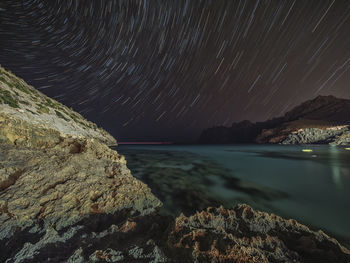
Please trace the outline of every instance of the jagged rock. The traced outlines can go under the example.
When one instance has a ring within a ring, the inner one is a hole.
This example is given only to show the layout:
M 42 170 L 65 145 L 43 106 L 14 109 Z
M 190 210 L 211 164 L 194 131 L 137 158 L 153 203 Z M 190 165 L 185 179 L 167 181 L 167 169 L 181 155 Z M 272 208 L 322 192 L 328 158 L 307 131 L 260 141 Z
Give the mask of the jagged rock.
M 109 248 L 103 251 L 101 250 L 97 250 L 92 254 L 90 255 L 89 260 L 93 262 L 98 262 L 102 261 L 109 262 L 119 262 L 124 259 L 123 253 L 120 251 L 116 251 L 112 249 Z
M 349 129 L 343 132 L 343 133 L 336 137 L 336 139 L 332 142 L 329 144 L 336 145 L 349 145 L 350 143 L 350 131 Z
M 117 225 L 127 222 L 128 218 L 148 215 L 156 212 L 161 207 L 161 202 L 153 195 L 148 187 L 133 177 L 127 167 L 124 157 L 96 140 L 92 139 L 81 140 L 67 139 L 52 148 L 38 149 L 9 145 L 1 145 L 0 152 L 0 184 L 1 188 L 0 197 L 0 262 L 22 262 L 26 261 L 38 262 L 45 257 L 55 260 L 68 258 L 77 248 L 76 243 L 83 242 L 83 235 L 90 235 L 98 229 L 104 230 L 113 224 Z M 130 230 L 125 226 L 124 233 Z M 51 249 L 56 245 L 56 250 Z
M 348 132 L 348 128 L 346 127 L 347 128 L 331 129 L 308 128 L 299 130 L 288 135 L 288 137 L 284 139 L 281 143 L 284 144 L 317 144 L 334 143 L 336 142 L 338 137 L 342 135 L 346 132 Z
M 307 227 L 298 223 L 294 220 L 286 220 L 273 214 L 269 214 L 257 211 L 246 205 L 239 205 L 232 210 L 227 210 L 222 207 L 218 208 L 209 208 L 205 211 L 196 213 L 195 215 L 188 217 L 182 215 L 176 218 L 174 227 L 168 238 L 168 244 L 172 251 L 172 256 L 182 262 L 235 262 L 239 263 L 260 262 L 350 262 L 350 251 L 340 245 L 336 240 L 331 238 L 321 231 L 316 232 L 312 231 Z
M 147 262 L 159 262 L 161 252 L 155 253 L 159 248 L 152 240 L 162 238 L 157 237 L 167 226 L 167 220 L 160 220 L 155 214 L 162 205 L 146 185 L 133 177 L 126 165 L 125 158 L 105 145 L 116 144 L 115 139 L 105 131 L 65 106 L 47 97 L 12 74 L 0 67 L 0 252 L 0 262 L 74 262 L 101 261 L 109 262 L 123 260 L 130 261 L 133 257 L 129 252 L 136 246 L 147 254 Z

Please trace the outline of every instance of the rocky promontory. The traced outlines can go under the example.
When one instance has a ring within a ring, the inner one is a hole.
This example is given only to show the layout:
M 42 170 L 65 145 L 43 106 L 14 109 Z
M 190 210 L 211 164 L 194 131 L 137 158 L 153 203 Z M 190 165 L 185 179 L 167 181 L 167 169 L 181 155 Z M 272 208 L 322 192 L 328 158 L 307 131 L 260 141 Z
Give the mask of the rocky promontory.
M 203 131 L 198 142 L 205 143 L 252 143 L 291 144 L 323 144 L 346 145 L 350 144 L 350 100 L 336 98 L 332 96 L 319 96 L 314 99 L 305 102 L 288 112 L 282 117 L 276 118 L 263 122 L 252 123 L 248 121 L 244 121 L 239 123 L 235 123 L 230 127 L 214 127 Z
M 109 145 L 115 145 L 116 141 L 110 134 L 95 124 L 85 119 L 83 116 L 62 104 L 50 98 L 26 83 L 24 81 L 0 66 L 0 122 L 1 126 L 0 133 L 0 142 L 12 143 L 16 145 L 23 145 L 31 147 L 40 147 L 53 146 L 59 142 L 61 138 L 69 136 L 75 138 L 94 138 Z
M 221 207 L 208 209 L 188 217 L 181 215 L 175 218 L 158 213 L 162 205 L 161 201 L 153 194 L 148 186 L 132 176 L 124 157 L 106 145 L 117 143 L 112 136 L 85 119 L 79 114 L 40 93 L 10 73 L 1 68 L 0 74 L 0 262 L 36 262 L 218 262 L 350 262 L 350 252 L 336 241 L 320 231 L 315 232 L 293 220 L 286 220 L 274 215 L 256 211 L 244 204 L 230 210 Z
M 149 258 L 163 258 L 151 238 L 156 234 L 149 231 L 156 222 L 153 218 L 162 204 L 151 192 L 149 187 L 132 176 L 126 165 L 126 159 L 106 145 L 116 145 L 116 140 L 108 133 L 69 108 L 47 97 L 1 67 L 0 72 L 0 229 L 0 262 L 98 262 L 105 252 L 99 251 L 108 251 L 113 254 L 115 259 L 134 258 L 128 255 L 138 246 L 137 256 Z M 119 248 L 115 255 L 112 248 Z

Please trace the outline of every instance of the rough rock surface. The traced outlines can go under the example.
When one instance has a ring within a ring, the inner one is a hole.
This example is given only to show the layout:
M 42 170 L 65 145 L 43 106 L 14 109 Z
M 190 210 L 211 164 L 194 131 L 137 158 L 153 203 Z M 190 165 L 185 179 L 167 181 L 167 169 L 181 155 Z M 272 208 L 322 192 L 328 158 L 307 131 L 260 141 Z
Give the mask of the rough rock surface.
M 53 148 L 37 149 L 1 144 L 0 152 L 0 262 L 22 262 L 26 261 L 39 262 L 45 258 L 60 261 L 65 259 L 75 249 L 79 249 L 78 245 L 84 245 L 81 251 L 90 250 L 94 245 L 83 242 L 93 239 L 94 232 L 101 232 L 115 225 L 115 231 L 127 232 L 129 228 L 136 227 L 131 223 L 127 223 L 133 218 L 149 215 L 156 212 L 161 205 L 160 201 L 154 196 L 146 185 L 133 177 L 127 167 L 124 157 L 96 140 L 92 139 L 80 140 L 66 139 Z
M 328 129 L 310 128 L 302 129 L 287 135 L 289 136 L 280 142 L 283 144 L 318 144 L 331 143 L 337 145 L 345 145 L 349 143 L 348 141 L 344 140 L 346 133 L 350 133 L 348 127 L 343 127 L 336 129 Z
M 154 240 L 162 240 L 157 236 L 163 233 L 169 222 L 165 217 L 160 220 L 156 213 L 162 204 L 151 192 L 149 188 L 131 175 L 123 156 L 106 146 L 116 144 L 116 140 L 105 131 L 85 119 L 79 114 L 39 92 L 0 66 L 0 262 L 130 262 L 134 260 L 141 262 L 165 262 L 166 258 Z
M 312 231 L 307 227 L 298 223 L 294 220 L 286 220 L 273 214 L 255 211 L 250 207 L 246 205 L 239 205 L 232 210 L 227 210 L 222 207 L 218 208 L 209 208 L 205 211 L 196 214 L 190 217 L 186 217 L 182 215 L 176 218 L 174 227 L 168 238 L 168 244 L 172 250 L 173 256 L 180 262 L 235 262 L 239 263 L 258 262 L 350 262 L 350 251 L 340 245 L 336 240 L 331 238 L 321 231 L 316 232 Z
M 93 123 L 87 120 L 78 113 L 58 102 L 46 96 L 27 84 L 21 79 L 0 67 L 0 142 L 13 143 L 19 145 L 24 145 L 32 147 L 36 146 L 41 147 L 59 140 L 59 137 L 65 137 L 70 136 L 84 138 L 95 138 L 109 145 L 115 145 L 116 141 L 110 134 L 101 128 L 99 128 Z
M 350 144 L 350 134 L 349 130 L 350 122 L 350 100 L 336 98 L 332 96 L 319 96 L 314 99 L 305 102 L 288 112 L 282 117 L 276 118 L 263 122 L 251 123 L 247 121 L 239 123 L 235 123 L 230 127 L 214 127 L 203 131 L 199 141 L 202 143 L 264 143 L 303 144 L 307 143 L 324 144 L 346 145 Z
M 332 125 L 322 122 L 301 119 L 295 121 L 289 122 L 275 128 L 269 129 L 263 129 L 261 133 L 257 136 L 256 141 L 259 143 L 269 143 L 276 144 L 274 143 L 287 144 L 325 144 L 344 145 L 348 145 L 350 141 L 349 138 L 349 124 L 336 126 Z

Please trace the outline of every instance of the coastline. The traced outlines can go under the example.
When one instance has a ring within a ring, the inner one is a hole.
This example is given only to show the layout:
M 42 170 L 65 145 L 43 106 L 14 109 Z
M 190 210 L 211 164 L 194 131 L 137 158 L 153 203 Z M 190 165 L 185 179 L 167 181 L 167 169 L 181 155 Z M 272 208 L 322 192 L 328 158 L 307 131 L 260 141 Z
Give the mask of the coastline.
M 203 207 L 202 211 L 187 216 L 181 214 L 174 219 L 159 215 L 162 203 L 151 191 L 150 187 L 133 176 L 128 168 L 126 158 L 106 145 L 117 142 L 110 134 L 87 121 L 73 111 L 40 94 L 40 99 L 45 105 L 39 105 L 34 96 L 35 91 L 21 80 L 1 69 L 1 74 L 6 81 L 1 81 L 0 89 L 18 103 L 9 103 L 8 99 L 0 104 L 0 109 L 3 116 L 0 120 L 0 245 L 0 260 L 6 262 L 142 262 L 244 262 L 278 262 L 295 261 L 314 262 L 348 262 L 350 258 L 350 251 L 321 231 L 315 232 L 293 220 L 287 220 L 275 215 L 257 211 L 243 204 L 227 209 L 219 205 L 210 208 L 210 204 L 199 202 Z M 246 189 L 238 184 L 241 189 L 258 191 L 250 186 Z M 192 191 L 189 201 L 199 193 Z M 265 192 L 260 189 L 257 194 L 264 196 Z M 50 125 L 58 122 L 59 126 Z M 43 118 L 48 122 L 43 124 Z

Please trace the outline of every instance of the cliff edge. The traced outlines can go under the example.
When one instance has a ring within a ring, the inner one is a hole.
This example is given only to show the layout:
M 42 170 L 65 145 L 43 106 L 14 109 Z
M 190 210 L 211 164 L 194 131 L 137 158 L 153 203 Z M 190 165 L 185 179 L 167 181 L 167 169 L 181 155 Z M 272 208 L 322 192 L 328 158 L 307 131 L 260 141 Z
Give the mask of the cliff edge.
M 31 86 L 25 83 L 24 81 L 0 66 L 0 141 L 29 146 L 51 146 L 60 141 L 60 138 L 64 138 L 68 136 L 76 138 L 94 138 L 108 145 L 116 145 L 116 140 L 107 132 L 93 123 L 85 119 L 83 116 L 62 104 L 48 97 Z
M 0 252 L 0 262 L 99 262 L 100 250 L 114 248 L 119 248 L 112 258 L 117 259 L 132 258 L 135 246 L 146 251 L 138 254 L 150 259 L 163 257 L 156 244 L 152 241 L 156 235 L 151 229 L 156 225 L 156 213 L 163 204 L 151 192 L 149 187 L 132 176 L 123 156 L 110 149 L 106 144 L 116 144 L 116 140 L 108 133 L 69 108 L 47 97 L 12 74 L 0 67 Z

